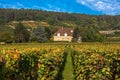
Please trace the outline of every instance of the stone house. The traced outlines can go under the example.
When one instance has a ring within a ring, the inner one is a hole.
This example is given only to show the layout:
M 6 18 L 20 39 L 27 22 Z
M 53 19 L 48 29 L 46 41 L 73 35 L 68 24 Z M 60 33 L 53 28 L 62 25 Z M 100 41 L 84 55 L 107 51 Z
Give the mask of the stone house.
M 55 32 L 53 38 L 54 36 L 54 41 L 67 41 L 71 42 L 72 41 L 74 28 L 66 28 L 60 27 L 62 28 L 58 28 L 57 32 Z

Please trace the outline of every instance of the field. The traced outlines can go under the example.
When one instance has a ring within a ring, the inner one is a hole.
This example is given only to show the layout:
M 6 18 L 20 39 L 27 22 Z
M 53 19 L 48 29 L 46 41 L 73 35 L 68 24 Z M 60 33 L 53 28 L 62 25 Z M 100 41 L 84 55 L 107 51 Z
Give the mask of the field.
M 77 44 L 73 43 L 42 43 L 40 44 L 8 44 L 0 45 L 0 80 L 120 80 L 120 43 L 81 43 Z

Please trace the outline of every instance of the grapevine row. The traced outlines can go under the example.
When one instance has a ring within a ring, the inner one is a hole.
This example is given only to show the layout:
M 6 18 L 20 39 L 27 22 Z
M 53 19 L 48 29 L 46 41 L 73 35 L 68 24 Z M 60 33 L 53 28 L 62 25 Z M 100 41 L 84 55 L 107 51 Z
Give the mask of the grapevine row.
M 83 51 L 74 51 L 72 55 L 74 68 L 75 80 L 120 80 L 120 52 L 118 49 L 116 52 L 106 51 L 100 52 L 102 51 L 90 50 L 85 50 Z
M 52 49 L 53 48 L 47 49 L 31 48 L 27 49 L 22 51 L 22 50 L 13 49 L 5 50 L 0 50 L 0 80 L 47 80 L 45 79 L 49 80 L 53 80 L 57 79 L 59 73 L 61 68 L 63 65 L 65 60 L 66 54 L 64 51 L 64 50 L 58 48 Z

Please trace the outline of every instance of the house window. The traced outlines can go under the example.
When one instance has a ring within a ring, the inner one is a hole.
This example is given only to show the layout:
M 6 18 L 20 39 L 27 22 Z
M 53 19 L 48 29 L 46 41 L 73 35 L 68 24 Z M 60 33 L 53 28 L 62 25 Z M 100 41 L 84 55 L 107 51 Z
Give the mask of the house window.
M 60 36 L 60 33 L 58 33 L 57 36 Z
M 67 33 L 65 33 L 64 36 L 67 36 Z

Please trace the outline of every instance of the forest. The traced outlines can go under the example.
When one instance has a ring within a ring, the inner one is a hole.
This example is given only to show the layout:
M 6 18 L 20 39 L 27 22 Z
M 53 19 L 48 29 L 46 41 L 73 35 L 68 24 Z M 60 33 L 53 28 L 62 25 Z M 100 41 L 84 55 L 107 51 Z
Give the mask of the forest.
M 33 21 L 37 23 L 38 22 L 43 22 L 48 24 L 47 28 L 46 26 L 45 28 L 44 25 L 36 24 L 38 25 L 34 27 L 42 26 L 46 31 L 44 33 L 48 35 L 46 36 L 48 39 L 49 40 L 57 29 L 59 27 L 69 27 L 78 28 L 80 32 L 76 34 L 80 34 L 82 37 L 82 41 L 88 42 L 99 41 L 105 41 L 105 36 L 107 35 L 103 35 L 99 34 L 99 31 L 102 30 L 119 30 L 120 28 L 120 15 L 95 15 L 81 14 L 62 12 L 55 12 L 39 10 L 29 9 L 2 9 L 1 7 L 0 12 L 0 42 L 2 41 L 6 41 L 10 42 L 14 40 L 15 42 L 14 30 L 9 27 L 9 25 L 12 25 L 15 29 L 15 27 L 20 24 L 13 25 L 13 21 L 15 21 L 19 23 L 22 21 Z M 27 26 L 23 24 L 23 26 L 24 26 L 31 29 L 31 32 L 33 32 L 33 27 L 32 30 L 28 24 Z M 119 31 L 118 33 L 114 34 L 115 35 L 119 36 L 120 35 Z M 28 34 L 31 35 L 32 33 Z M 8 34 L 10 35 L 7 35 Z M 8 36 L 5 36 L 6 35 Z

